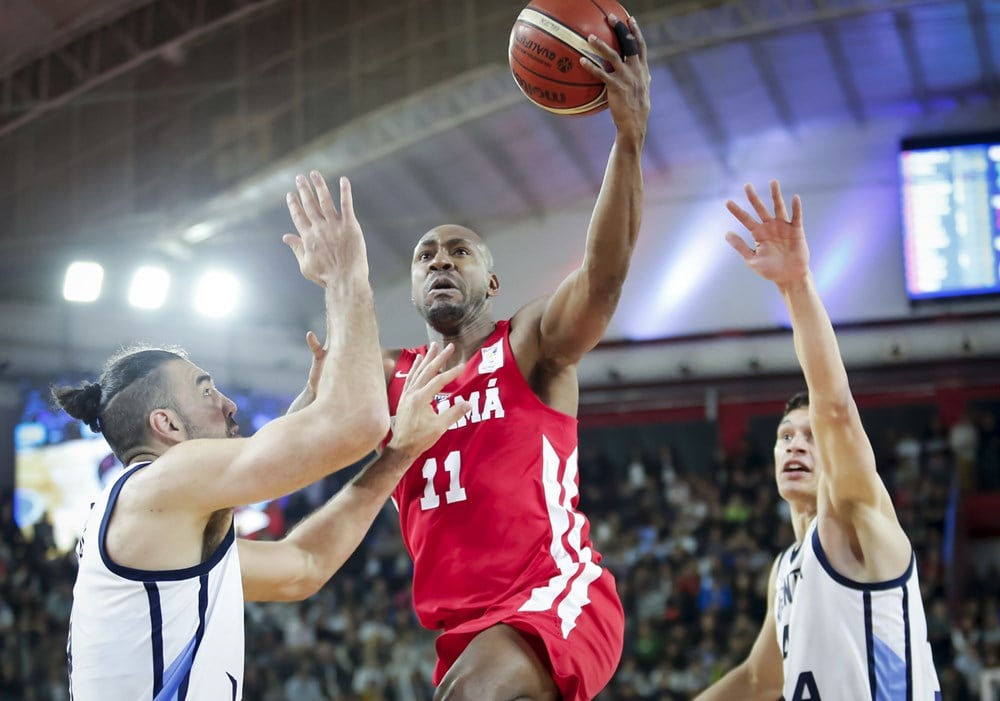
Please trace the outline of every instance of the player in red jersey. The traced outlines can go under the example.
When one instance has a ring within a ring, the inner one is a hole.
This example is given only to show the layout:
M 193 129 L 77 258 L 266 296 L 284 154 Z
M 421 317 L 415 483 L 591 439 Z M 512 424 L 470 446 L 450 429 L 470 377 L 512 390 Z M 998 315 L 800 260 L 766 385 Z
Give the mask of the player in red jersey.
M 643 192 L 641 156 L 649 112 L 649 76 L 645 45 L 634 19 L 627 26 L 638 42 L 638 55 L 624 60 L 594 36 L 589 40 L 613 68 L 611 73 L 590 62 L 589 71 L 607 84 L 610 109 L 617 133 L 588 232 L 584 262 L 549 296 L 527 304 L 508 321 L 494 321 L 490 301 L 500 291 L 490 252 L 477 233 L 452 224 L 431 229 L 416 245 L 411 267 L 413 301 L 425 320 L 430 341 L 455 344 L 450 366 L 464 365 L 463 373 L 437 396 L 439 412 L 464 399 L 473 409 L 415 462 L 394 492 L 405 543 L 414 561 L 413 598 L 422 625 L 443 631 L 437 641 L 438 662 L 435 672 L 438 699 L 563 699 L 571 701 L 593 698 L 609 681 L 620 660 L 624 621 L 612 574 L 600 567 L 600 556 L 590 544 L 588 520 L 578 510 L 577 448 L 578 362 L 602 337 L 616 307 L 640 225 Z M 392 412 L 417 349 L 385 351 L 387 379 Z

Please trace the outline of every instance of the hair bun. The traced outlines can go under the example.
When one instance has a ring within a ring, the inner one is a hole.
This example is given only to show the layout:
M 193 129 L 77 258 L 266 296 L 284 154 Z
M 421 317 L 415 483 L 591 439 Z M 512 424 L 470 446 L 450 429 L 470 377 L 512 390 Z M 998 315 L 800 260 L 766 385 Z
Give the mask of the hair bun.
M 80 389 L 80 418 L 90 427 L 92 431 L 98 432 L 101 430 L 99 418 L 101 410 L 102 388 L 99 383 L 91 383 L 87 382 Z
M 96 410 L 100 405 L 102 394 L 102 389 L 100 383 L 86 383 L 82 388 L 82 396 L 88 404 L 92 404 Z
M 85 423 L 95 432 L 101 432 L 100 421 L 101 407 L 103 395 L 103 389 L 100 383 L 84 382 L 76 387 L 70 386 L 55 386 L 51 388 L 52 398 L 68 415 Z

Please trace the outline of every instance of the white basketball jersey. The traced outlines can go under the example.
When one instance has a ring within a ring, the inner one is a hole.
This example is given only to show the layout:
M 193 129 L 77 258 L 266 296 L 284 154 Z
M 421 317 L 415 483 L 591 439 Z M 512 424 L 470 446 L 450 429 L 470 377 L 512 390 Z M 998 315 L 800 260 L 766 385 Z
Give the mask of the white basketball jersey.
M 124 482 L 150 463 L 131 467 L 104 490 L 93 506 L 78 547 L 79 568 L 74 588 L 68 649 L 71 698 L 75 701 L 234 701 L 242 696 L 244 653 L 243 592 L 235 533 L 232 527 L 219 547 L 200 565 L 179 570 L 147 571 L 120 566 L 111 560 L 104 546 L 108 522 Z
M 926 623 L 914 558 L 903 575 L 894 580 L 875 583 L 855 582 L 836 572 L 829 562 L 820 543 L 816 518 L 810 525 L 802 542 L 791 547 L 779 556 L 775 587 L 775 613 L 777 641 L 783 656 L 784 678 L 784 701 L 940 701 L 940 689 L 927 638 Z

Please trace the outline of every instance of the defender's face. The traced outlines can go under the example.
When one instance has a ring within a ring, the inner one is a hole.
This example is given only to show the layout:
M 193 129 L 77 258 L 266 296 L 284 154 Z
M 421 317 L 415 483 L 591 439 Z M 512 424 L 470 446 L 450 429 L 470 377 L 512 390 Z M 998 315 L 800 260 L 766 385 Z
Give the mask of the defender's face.
M 497 288 L 495 275 L 489 273 L 490 263 L 488 254 L 481 240 L 474 232 L 459 226 L 443 226 L 432 230 L 423 236 L 416 246 L 411 263 L 411 289 L 413 301 L 424 318 L 429 322 L 457 321 L 470 315 L 471 311 L 484 306 L 487 299 L 494 294 Z
M 818 452 L 814 441 L 807 406 L 790 412 L 783 418 L 778 427 L 774 451 L 775 476 L 779 493 L 785 501 L 810 500 L 815 504 L 819 474 Z
M 167 369 L 170 374 L 171 390 L 176 401 L 189 438 L 223 438 L 239 436 L 239 428 L 234 418 L 237 408 L 236 404 L 216 388 L 210 375 L 200 368 L 187 360 L 180 360 Z

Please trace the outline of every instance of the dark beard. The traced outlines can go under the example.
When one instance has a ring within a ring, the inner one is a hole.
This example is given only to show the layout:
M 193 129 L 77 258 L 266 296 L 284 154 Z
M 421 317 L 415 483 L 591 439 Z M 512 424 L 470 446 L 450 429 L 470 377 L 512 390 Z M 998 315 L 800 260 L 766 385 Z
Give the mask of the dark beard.
M 198 434 L 200 427 L 194 424 L 192 424 L 184 414 L 178 411 L 178 419 L 186 434 L 189 438 L 196 438 L 201 436 Z
M 452 303 L 438 303 L 425 310 L 425 319 L 429 325 L 439 331 L 454 328 L 459 325 L 466 315 L 466 310 L 464 305 Z
M 182 414 L 180 420 L 189 438 L 216 438 L 220 436 L 212 436 L 208 434 L 199 425 L 190 423 Z M 238 433 L 234 434 L 233 431 L 238 428 L 238 422 L 231 418 L 227 418 L 226 423 L 226 433 L 225 438 L 232 438 L 239 437 Z

